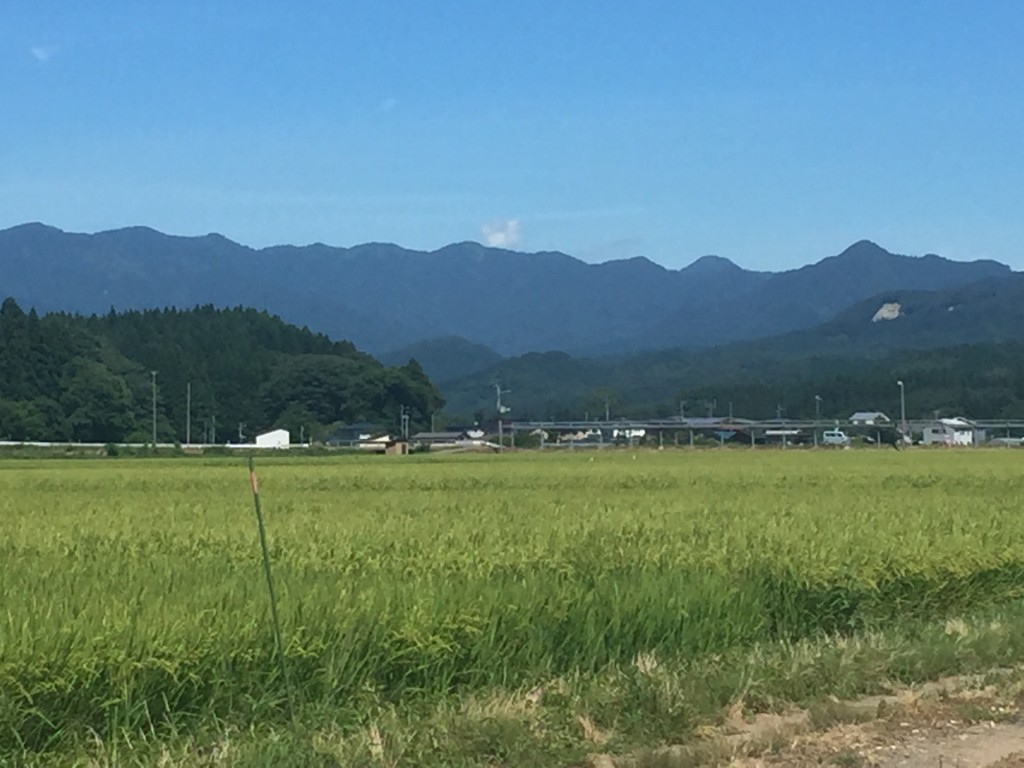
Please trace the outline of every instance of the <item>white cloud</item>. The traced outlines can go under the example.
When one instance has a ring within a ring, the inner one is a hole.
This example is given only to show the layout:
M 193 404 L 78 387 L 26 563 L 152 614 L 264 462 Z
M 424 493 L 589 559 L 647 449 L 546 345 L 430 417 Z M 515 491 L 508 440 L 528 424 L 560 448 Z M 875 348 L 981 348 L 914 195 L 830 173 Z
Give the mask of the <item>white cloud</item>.
M 52 45 L 37 45 L 30 48 L 30 53 L 39 63 L 45 63 L 55 56 L 59 49 L 58 46 Z
M 520 223 L 518 219 L 507 219 L 484 224 L 481 228 L 481 233 L 486 244 L 491 247 L 508 248 L 515 248 L 520 243 Z

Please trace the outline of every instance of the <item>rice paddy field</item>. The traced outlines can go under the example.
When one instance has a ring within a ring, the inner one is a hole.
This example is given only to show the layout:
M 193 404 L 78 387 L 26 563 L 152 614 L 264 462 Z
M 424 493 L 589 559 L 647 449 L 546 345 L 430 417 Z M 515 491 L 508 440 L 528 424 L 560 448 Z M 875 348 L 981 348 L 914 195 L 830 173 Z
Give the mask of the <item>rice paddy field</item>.
M 590 751 L 624 752 L 686 739 L 734 703 L 763 711 L 790 702 L 871 692 L 888 684 L 1024 662 L 1024 456 L 1016 451 L 623 451 L 467 456 L 256 458 L 285 647 L 285 675 L 278 664 L 245 459 L 7 460 L 0 463 L 0 765 L 263 765 L 468 766 L 581 764 Z

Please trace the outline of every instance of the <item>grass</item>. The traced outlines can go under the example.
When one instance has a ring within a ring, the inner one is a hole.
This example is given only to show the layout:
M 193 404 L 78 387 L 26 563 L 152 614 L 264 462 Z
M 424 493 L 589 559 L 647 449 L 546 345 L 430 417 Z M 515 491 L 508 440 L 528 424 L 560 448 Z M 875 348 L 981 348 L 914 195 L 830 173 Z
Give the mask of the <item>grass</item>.
M 754 710 L 874 691 L 892 680 L 917 680 L 1024 660 L 1024 522 L 1019 514 L 1024 487 L 1015 452 L 659 452 L 463 457 L 257 459 L 298 717 L 289 719 L 286 689 L 277 669 L 245 468 L 242 460 L 18 461 L 0 465 L 0 606 L 0 760 L 29 765 L 202 765 L 558 765 L 580 760 L 590 751 L 622 751 L 686 738 L 741 698 Z

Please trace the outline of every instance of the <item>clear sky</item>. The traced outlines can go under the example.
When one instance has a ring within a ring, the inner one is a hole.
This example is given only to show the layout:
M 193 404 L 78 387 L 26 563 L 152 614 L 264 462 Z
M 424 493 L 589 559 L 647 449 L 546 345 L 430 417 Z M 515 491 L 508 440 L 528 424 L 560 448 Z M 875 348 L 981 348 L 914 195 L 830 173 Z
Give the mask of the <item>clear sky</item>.
M 384 0 L 380 2 L 171 2 L 8 0 L 0 24 L 0 228 L 37 220 L 68 230 L 90 231 L 142 224 L 175 234 L 218 232 L 248 245 L 389 241 L 420 250 L 473 239 L 528 250 L 561 250 L 593 262 L 640 254 L 673 268 L 708 253 L 725 256 L 748 268 L 781 269 L 820 259 L 866 237 L 895 252 L 997 259 L 1024 269 L 1024 5 L 1018 0 L 774 0 L 685 2 L 642 0 Z

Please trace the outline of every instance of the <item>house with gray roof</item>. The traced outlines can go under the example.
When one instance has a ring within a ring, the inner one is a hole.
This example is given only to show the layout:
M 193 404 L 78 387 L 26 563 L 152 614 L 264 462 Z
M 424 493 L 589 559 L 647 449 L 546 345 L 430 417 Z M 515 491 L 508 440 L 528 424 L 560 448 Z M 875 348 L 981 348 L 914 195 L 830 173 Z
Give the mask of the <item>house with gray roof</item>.
M 888 426 L 892 424 L 891 419 L 884 413 L 877 411 L 857 411 L 849 417 L 850 423 L 857 426 Z

